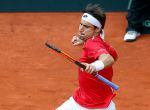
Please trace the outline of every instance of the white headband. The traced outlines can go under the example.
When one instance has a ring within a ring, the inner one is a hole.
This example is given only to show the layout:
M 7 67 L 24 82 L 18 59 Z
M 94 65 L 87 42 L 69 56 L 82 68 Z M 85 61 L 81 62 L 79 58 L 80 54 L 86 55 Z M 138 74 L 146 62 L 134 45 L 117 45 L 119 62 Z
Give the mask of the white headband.
M 101 28 L 102 26 L 100 22 L 94 17 L 91 15 L 87 13 L 84 13 L 82 17 L 82 20 L 84 20 L 88 22 L 97 27 Z
M 101 30 L 102 26 L 101 23 L 94 17 L 91 15 L 87 13 L 84 13 L 82 16 L 82 20 L 84 20 L 90 23 L 95 26 L 100 28 Z M 104 39 L 104 30 L 102 30 L 102 33 L 100 33 L 101 38 Z

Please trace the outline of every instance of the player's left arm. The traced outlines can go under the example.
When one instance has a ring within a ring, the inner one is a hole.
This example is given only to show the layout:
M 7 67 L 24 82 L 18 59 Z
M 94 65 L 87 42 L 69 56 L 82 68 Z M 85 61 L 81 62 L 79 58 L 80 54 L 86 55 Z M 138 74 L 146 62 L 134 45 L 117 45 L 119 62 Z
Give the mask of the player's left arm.
M 71 44 L 72 42 L 73 46 L 78 46 L 83 44 L 85 42 L 78 37 L 80 36 L 73 36 L 72 41 L 71 39 Z

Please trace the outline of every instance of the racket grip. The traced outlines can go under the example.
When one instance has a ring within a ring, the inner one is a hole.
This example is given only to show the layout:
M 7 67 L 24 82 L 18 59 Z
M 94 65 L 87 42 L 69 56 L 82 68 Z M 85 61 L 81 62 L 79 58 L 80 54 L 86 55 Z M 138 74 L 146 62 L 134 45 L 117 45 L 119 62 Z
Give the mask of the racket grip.
M 101 81 L 113 88 L 114 90 L 118 90 L 119 88 L 119 86 L 113 83 L 102 76 L 97 73 L 96 73 L 95 77 L 99 79 Z M 86 66 L 82 64 L 78 61 L 75 61 L 75 64 L 84 69 L 86 69 Z

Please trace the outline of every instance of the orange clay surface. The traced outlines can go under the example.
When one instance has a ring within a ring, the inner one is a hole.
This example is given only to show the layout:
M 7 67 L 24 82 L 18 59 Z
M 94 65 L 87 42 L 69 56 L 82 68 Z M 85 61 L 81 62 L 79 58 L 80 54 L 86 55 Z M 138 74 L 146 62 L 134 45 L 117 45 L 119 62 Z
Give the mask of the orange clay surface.
M 54 44 L 63 50 L 76 59 L 80 58 L 81 47 L 73 47 L 70 41 L 72 37 L 78 30 L 78 25 L 80 21 L 80 17 L 81 13 L 0 13 L 0 110 L 53 110 L 61 104 L 67 99 L 71 96 L 74 90 L 78 86 L 77 75 L 77 66 L 68 61 L 46 47 L 44 44 L 47 39 Z M 143 35 L 134 42 L 130 43 L 123 42 L 123 37 L 125 33 L 125 29 L 127 25 L 127 22 L 125 18 L 126 13 L 119 12 L 117 13 L 107 13 L 107 19 L 106 23 L 105 30 L 106 41 L 109 43 L 117 50 L 119 57 L 118 61 L 114 64 L 114 74 L 113 81 L 121 87 L 117 92 L 117 96 L 113 99 L 116 104 L 117 110 L 148 110 L 150 107 L 149 101 L 150 97 L 150 42 L 150 35 Z

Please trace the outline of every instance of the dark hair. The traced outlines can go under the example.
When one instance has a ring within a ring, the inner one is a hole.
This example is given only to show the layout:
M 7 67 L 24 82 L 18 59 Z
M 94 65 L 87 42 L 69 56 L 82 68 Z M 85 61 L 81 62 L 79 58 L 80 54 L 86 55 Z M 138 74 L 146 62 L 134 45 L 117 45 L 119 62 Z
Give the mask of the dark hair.
M 99 4 L 88 4 L 84 10 L 83 9 L 83 13 L 87 13 L 91 15 L 97 19 L 102 25 L 102 29 L 103 29 L 105 24 L 106 16 L 104 12 L 99 6 Z

